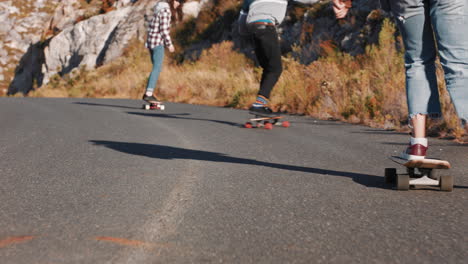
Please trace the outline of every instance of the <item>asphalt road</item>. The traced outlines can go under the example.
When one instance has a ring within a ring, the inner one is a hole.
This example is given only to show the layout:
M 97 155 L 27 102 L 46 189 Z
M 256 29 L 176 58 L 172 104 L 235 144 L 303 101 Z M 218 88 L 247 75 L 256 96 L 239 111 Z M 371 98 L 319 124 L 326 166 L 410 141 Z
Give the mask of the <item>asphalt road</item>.
M 450 160 L 453 167 L 450 172 L 455 178 L 455 190 L 449 193 L 429 189 L 406 191 L 397 191 L 384 184 L 383 177 L 385 167 L 399 167 L 387 158 L 401 151 L 409 137 L 400 133 L 341 123 L 294 116 L 288 118 L 293 125 L 289 128 L 276 128 L 272 130 L 239 128 L 249 116 L 247 111 L 180 104 L 167 104 L 165 112 L 140 110 L 141 102 L 130 100 L 0 98 L 0 263 L 309 263 L 466 263 L 468 256 L 468 145 L 461 145 L 445 140 L 430 139 L 432 156 Z

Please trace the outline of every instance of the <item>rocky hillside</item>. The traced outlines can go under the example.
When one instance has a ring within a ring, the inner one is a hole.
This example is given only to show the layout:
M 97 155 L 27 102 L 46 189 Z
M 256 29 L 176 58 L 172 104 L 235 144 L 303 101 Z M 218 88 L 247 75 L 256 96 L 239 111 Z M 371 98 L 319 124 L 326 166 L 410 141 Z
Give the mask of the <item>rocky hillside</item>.
M 8 94 L 26 93 L 49 82 L 50 78 L 57 75 L 63 76 L 79 69 L 91 70 L 107 63 L 121 56 L 130 40 L 137 38 L 143 41 L 145 33 L 145 24 L 151 14 L 151 8 L 157 0 L 109 0 L 105 1 L 87 0 L 69 0 L 65 1 L 51 0 L 4 1 L 0 1 L 0 16 L 5 23 L 0 24 L 1 43 L 0 64 L 0 84 L 4 91 L 8 88 Z M 289 54 L 303 63 L 307 64 L 317 59 L 324 51 L 323 43 L 328 43 L 332 46 L 353 54 L 362 53 L 367 44 L 376 42 L 382 19 L 382 15 L 378 12 L 370 13 L 378 6 L 375 0 L 356 0 L 351 22 L 341 24 L 334 19 L 329 1 L 323 1 L 311 7 L 294 6 L 289 9 L 287 18 L 281 28 L 284 54 Z M 243 39 L 236 33 L 236 21 L 241 0 L 204 0 L 187 2 L 184 7 L 185 20 L 174 37 L 183 50 L 181 59 L 196 59 L 202 51 L 214 44 L 227 40 L 234 41 L 237 47 L 247 54 L 252 54 L 248 39 Z
M 50 19 L 52 13 L 59 1 L 37 1 L 33 0 L 17 1 L 8 1 L 2 0 L 0 3 L 0 33 L 0 86 L 4 89 L 13 76 L 14 68 L 22 57 L 27 51 L 32 43 L 36 43 L 40 41 L 41 37 L 41 31 Z
M 56 60 L 53 56 L 61 52 L 49 44 L 62 43 L 60 35 L 66 29 L 70 30 L 82 21 L 93 19 L 96 23 L 100 21 L 93 18 L 97 15 L 122 8 L 131 4 L 134 0 L 107 1 L 85 0 L 69 0 L 65 1 L 55 0 L 32 0 L 12 1 L 0 0 L 0 17 L 2 22 L 0 26 L 0 96 L 8 91 L 11 95 L 20 92 L 25 94 L 35 87 L 40 87 L 50 75 L 49 67 L 55 67 Z M 92 32 L 92 23 L 84 22 L 83 32 Z M 92 42 L 93 34 L 88 34 L 86 42 Z M 68 47 L 60 47 L 62 51 Z M 80 30 L 78 26 L 74 33 Z M 71 53 L 74 47 L 69 47 Z M 73 64 L 67 68 L 74 68 Z M 85 46 L 81 49 L 89 48 Z M 94 51 L 89 49 L 90 53 Z

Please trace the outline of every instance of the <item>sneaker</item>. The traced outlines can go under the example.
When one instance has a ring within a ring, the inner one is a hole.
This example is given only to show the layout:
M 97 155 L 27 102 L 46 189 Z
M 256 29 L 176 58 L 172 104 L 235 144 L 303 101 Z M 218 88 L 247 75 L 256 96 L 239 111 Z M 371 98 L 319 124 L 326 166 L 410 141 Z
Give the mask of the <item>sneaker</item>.
M 261 106 L 259 107 L 255 106 L 251 106 L 249 109 L 250 114 L 258 115 L 263 116 L 274 116 L 275 114 L 269 107 L 265 106 Z
M 428 147 L 426 147 L 420 144 L 412 144 L 414 145 L 409 145 L 406 150 L 406 151 L 400 154 L 400 158 L 407 160 L 420 160 L 425 159 Z
M 144 94 L 142 99 L 145 101 L 150 102 L 158 102 L 159 100 L 153 95 L 149 96 L 145 94 Z

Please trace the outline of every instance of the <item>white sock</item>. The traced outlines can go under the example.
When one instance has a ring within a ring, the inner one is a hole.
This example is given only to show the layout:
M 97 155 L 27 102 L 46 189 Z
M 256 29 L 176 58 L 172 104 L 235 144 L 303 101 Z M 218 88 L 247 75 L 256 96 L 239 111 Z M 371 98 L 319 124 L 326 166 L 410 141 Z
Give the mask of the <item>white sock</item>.
M 428 145 L 428 139 L 426 138 L 415 138 L 411 137 L 410 141 L 411 145 L 419 144 L 424 146 L 425 147 L 429 146 Z
M 154 94 L 151 92 L 146 92 L 147 97 L 148 96 L 152 96 Z

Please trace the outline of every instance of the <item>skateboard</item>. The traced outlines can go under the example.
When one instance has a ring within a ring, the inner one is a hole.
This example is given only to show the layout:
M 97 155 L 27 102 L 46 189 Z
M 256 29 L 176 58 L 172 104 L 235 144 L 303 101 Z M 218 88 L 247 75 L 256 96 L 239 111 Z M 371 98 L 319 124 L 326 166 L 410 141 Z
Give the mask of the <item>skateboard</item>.
M 244 124 L 245 129 L 246 128 L 262 128 L 270 130 L 273 129 L 273 126 L 277 126 L 284 127 L 286 128 L 290 126 L 290 123 L 288 121 L 284 121 L 280 120 L 284 117 L 280 116 L 267 116 L 255 115 L 255 117 L 254 118 L 250 118 L 249 121 Z
M 164 111 L 165 109 L 165 105 L 162 104 L 162 102 L 156 101 L 145 101 L 145 102 L 142 107 L 143 109 L 148 110 L 159 110 Z
M 391 184 L 395 184 L 397 190 L 408 190 L 412 187 L 419 186 L 426 186 L 439 187 L 441 191 L 445 191 L 449 192 L 453 191 L 453 175 L 446 175 L 451 166 L 449 162 L 444 160 L 434 159 L 410 160 L 403 159 L 394 155 L 389 159 L 407 168 L 406 169 L 407 173 L 399 174 L 396 168 L 385 168 L 385 182 Z M 444 173 L 440 172 L 444 170 Z

